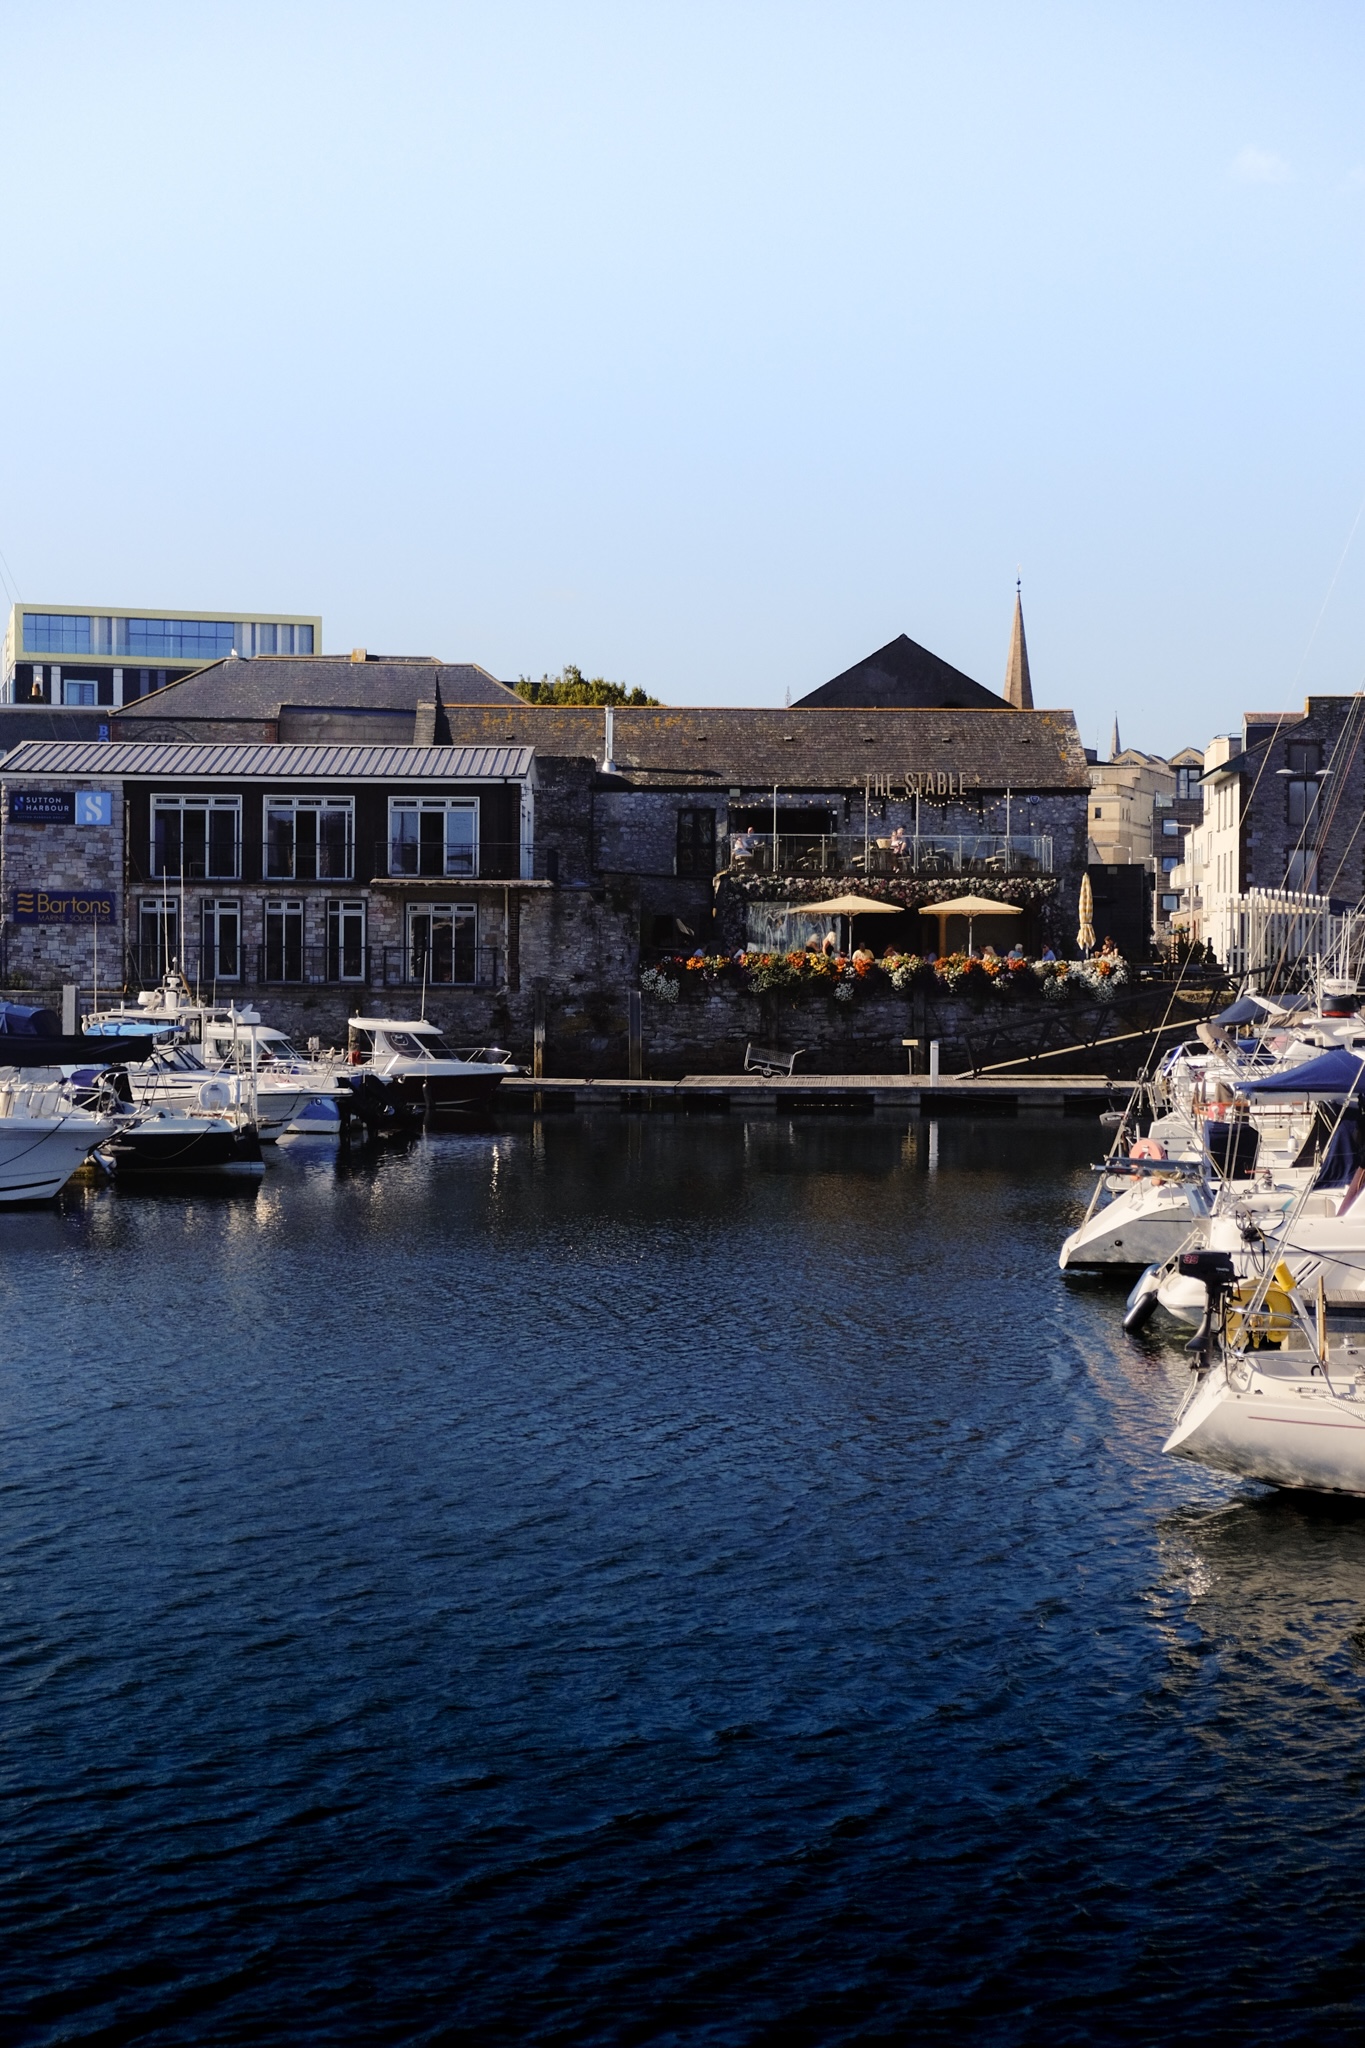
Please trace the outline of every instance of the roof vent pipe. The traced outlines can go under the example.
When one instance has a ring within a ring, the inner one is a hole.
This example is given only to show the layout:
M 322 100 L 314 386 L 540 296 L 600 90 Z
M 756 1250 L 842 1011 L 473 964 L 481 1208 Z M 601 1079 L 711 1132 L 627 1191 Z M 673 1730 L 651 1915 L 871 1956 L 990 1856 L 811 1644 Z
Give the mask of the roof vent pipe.
M 612 707 L 606 707 L 604 711 L 605 728 L 604 739 L 604 753 L 602 772 L 612 774 L 616 773 L 616 765 L 614 759 L 614 715 Z

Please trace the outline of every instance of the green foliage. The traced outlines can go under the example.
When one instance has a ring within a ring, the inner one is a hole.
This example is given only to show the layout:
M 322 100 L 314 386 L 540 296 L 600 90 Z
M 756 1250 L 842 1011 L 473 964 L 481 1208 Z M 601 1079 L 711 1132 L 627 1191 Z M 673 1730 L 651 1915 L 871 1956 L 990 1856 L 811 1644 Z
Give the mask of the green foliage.
M 654 706 L 660 702 L 637 687 L 629 690 L 625 684 L 609 681 L 602 677 L 587 678 L 576 664 L 566 664 L 562 673 L 554 677 L 543 676 L 538 680 L 522 676 L 514 686 L 518 694 L 532 704 L 576 706 Z

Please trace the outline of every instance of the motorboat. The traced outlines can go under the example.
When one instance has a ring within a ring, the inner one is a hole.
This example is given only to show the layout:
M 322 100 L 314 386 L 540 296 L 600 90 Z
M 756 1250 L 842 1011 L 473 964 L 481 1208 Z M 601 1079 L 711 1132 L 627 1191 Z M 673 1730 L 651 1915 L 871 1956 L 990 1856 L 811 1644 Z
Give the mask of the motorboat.
M 1365 1495 L 1365 1344 L 1357 1333 L 1328 1330 L 1324 1290 L 1307 1291 L 1279 1264 L 1251 1291 L 1239 1285 L 1231 1263 L 1221 1252 L 1187 1254 L 1184 1277 L 1199 1288 L 1205 1305 L 1200 1328 L 1191 1346 L 1195 1376 L 1162 1451 L 1235 1477 L 1324 1492 Z
M 187 1109 L 228 1105 L 248 1111 L 262 1142 L 270 1143 L 287 1130 L 300 1127 L 337 1131 L 341 1121 L 338 1106 L 350 1103 L 350 1092 L 333 1066 L 302 1058 L 282 1032 L 264 1024 L 254 1008 L 198 1004 L 179 970 L 172 965 L 156 988 L 141 992 L 133 1003 L 118 1003 L 92 1013 L 84 1020 L 88 1036 L 118 1039 L 130 1033 L 154 1033 L 156 1050 L 140 1071 L 133 1098 L 142 1106 Z M 221 1074 L 228 1076 L 228 1096 L 207 1085 Z
M 460 1120 L 490 1104 L 505 1078 L 519 1071 L 502 1048 L 455 1049 L 448 1045 L 437 1028 L 424 1019 L 414 1020 L 356 1016 L 348 1021 L 348 1074 L 364 1109 L 367 1099 L 378 1104 L 378 1090 L 399 1119 L 409 1122 L 419 1119 L 434 1125 Z
M 260 1134 L 248 1116 L 225 1105 L 221 1110 L 207 1106 L 195 1109 L 164 1105 L 142 1111 L 114 1129 L 103 1148 L 103 1154 L 114 1168 L 119 1179 L 257 1181 L 264 1173 Z M 226 1083 L 220 1079 L 211 1085 L 226 1089 Z
M 20 1068 L 0 1064 L 0 1205 L 53 1199 L 89 1157 L 117 1131 L 119 1118 L 113 1113 L 101 1114 L 75 1103 L 59 1073 L 48 1079 L 27 1074 Z

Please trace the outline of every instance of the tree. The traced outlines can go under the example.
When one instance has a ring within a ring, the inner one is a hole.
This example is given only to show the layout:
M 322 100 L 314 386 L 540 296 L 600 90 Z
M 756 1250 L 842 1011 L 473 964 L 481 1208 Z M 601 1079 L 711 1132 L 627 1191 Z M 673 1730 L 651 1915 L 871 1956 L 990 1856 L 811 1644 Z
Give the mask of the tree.
M 576 664 L 566 664 L 561 674 L 553 677 L 543 675 L 538 681 L 522 675 L 514 686 L 518 694 L 532 704 L 580 706 L 654 706 L 660 702 L 637 687 L 629 689 L 623 683 L 611 682 L 602 677 L 587 678 Z

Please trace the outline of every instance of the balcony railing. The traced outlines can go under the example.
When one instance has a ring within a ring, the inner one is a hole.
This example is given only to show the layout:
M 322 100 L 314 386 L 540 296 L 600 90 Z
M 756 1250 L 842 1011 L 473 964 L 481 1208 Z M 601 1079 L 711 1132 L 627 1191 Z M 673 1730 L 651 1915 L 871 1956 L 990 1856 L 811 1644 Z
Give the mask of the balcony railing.
M 366 988 L 491 989 L 502 985 L 500 948 L 490 944 L 460 945 L 425 956 L 418 947 L 295 946 L 271 941 L 251 948 L 188 948 L 179 964 L 191 988 L 203 1000 L 230 1001 L 237 990 L 250 987 L 331 986 Z M 130 948 L 128 967 L 129 981 L 143 988 L 159 984 L 169 963 L 163 948 L 152 944 Z
M 546 857 L 528 841 L 505 842 L 485 839 L 470 846 L 391 839 L 373 843 L 370 873 L 374 879 L 441 881 L 457 884 L 462 880 L 525 880 L 547 877 Z
M 1053 842 L 1050 836 L 1009 834 L 908 835 L 901 839 L 858 834 L 824 835 L 746 833 L 732 835 L 727 853 L 730 871 L 787 875 L 859 875 L 885 878 L 981 875 L 1050 874 L 1053 868 Z

